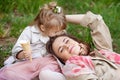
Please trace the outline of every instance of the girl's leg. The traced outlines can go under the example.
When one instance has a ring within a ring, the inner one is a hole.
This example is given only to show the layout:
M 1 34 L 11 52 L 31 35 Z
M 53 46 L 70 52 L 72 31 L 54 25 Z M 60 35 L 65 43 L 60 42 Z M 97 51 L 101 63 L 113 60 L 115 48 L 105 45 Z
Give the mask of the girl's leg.
M 50 70 L 44 70 L 40 72 L 39 77 L 40 80 L 66 80 L 64 76 L 62 76 L 64 75 L 58 72 L 54 72 Z
M 10 67 L 7 66 L 6 68 L 6 66 L 1 69 L 0 70 L 0 80 L 29 80 L 31 79 L 27 79 L 26 76 L 25 78 L 23 74 L 19 74 L 19 72 L 14 71 L 14 69 Z M 10 70 L 10 68 L 11 68 L 11 69 Z
M 60 66 L 59 65 L 56 59 L 55 60 L 53 56 L 45 56 L 51 58 L 52 60 L 50 64 L 47 65 L 42 68 L 39 74 L 39 79 L 42 80 L 66 80 L 62 73 L 61 72 Z M 52 58 L 53 58 L 54 59 L 52 59 Z
M 45 57 L 47 58 L 41 58 L 33 59 L 32 62 L 28 61 L 19 62 L 6 66 L 1 69 L 0 70 L 0 80 L 31 80 L 37 76 L 38 76 L 41 69 L 48 65 L 55 62 L 52 61 L 55 61 L 56 63 L 55 59 L 54 59 L 50 57 Z

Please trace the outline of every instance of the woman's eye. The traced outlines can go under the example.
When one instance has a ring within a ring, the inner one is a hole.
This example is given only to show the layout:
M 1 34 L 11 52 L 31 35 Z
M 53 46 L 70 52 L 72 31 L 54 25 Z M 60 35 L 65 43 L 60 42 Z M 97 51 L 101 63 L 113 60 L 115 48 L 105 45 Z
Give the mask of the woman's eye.
M 58 32 L 53 32 L 56 34 Z
M 60 53 L 62 53 L 64 49 L 65 48 L 61 48 L 60 51 Z
M 69 42 L 68 38 L 65 43 L 67 44 Z

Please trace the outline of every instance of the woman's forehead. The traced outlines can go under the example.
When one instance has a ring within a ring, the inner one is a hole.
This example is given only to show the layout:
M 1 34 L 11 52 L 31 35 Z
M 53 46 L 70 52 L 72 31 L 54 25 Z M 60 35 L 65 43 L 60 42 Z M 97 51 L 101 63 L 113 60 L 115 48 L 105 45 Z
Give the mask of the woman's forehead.
M 65 39 L 70 37 L 67 36 L 59 36 L 61 37 L 57 37 L 55 41 L 60 41 L 61 42 Z
M 69 38 L 66 36 L 60 36 L 56 38 L 53 43 L 53 46 L 57 47 L 58 46 L 62 44 L 65 38 Z

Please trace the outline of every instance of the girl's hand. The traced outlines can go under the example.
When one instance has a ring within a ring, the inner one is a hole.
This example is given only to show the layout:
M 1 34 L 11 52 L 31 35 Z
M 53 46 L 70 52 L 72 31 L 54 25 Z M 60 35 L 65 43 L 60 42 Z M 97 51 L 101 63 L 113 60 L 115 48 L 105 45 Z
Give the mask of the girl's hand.
M 22 52 L 18 53 L 17 57 L 18 59 L 22 59 L 29 60 L 31 57 L 31 51 L 20 51 Z
M 24 54 L 23 55 L 25 60 L 30 60 L 31 56 L 31 51 L 23 51 Z

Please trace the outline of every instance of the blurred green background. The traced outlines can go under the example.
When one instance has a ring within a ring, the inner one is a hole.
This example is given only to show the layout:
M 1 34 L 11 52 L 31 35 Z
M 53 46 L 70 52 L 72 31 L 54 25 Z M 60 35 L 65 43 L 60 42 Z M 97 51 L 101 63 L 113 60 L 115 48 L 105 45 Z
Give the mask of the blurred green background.
M 102 15 L 105 22 L 108 26 L 110 30 L 113 40 L 113 45 L 114 51 L 120 53 L 120 1 L 118 0 L 0 0 L 0 67 L 3 66 L 3 62 L 6 58 L 7 56 L 11 55 L 11 50 L 14 44 L 16 39 L 17 39 L 24 28 L 31 23 L 39 11 L 39 9 L 42 5 L 51 1 L 56 1 L 58 4 L 60 7 L 61 5 L 64 10 L 64 13 L 67 14 L 83 14 L 87 12 L 87 11 L 91 11 L 94 13 Z M 69 33 L 91 44 L 92 46 L 90 34 L 88 29 L 81 27 L 77 25 L 72 24 L 68 24 L 68 28 L 67 29 L 68 33 Z

